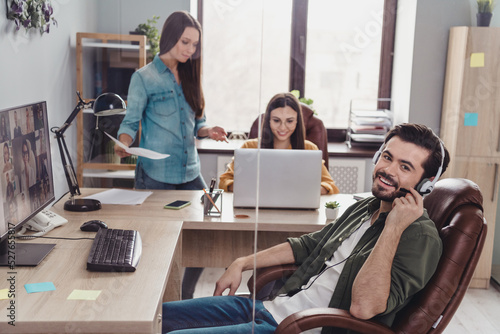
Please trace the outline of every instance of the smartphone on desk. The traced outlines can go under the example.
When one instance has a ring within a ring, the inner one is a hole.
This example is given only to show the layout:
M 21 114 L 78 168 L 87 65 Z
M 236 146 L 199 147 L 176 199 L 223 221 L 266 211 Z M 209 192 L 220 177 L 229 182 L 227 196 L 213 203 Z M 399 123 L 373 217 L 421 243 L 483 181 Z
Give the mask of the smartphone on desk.
M 176 200 L 176 201 L 169 203 L 164 206 L 164 209 L 171 209 L 178 210 L 187 206 L 191 204 L 191 202 L 190 201 L 180 200 Z

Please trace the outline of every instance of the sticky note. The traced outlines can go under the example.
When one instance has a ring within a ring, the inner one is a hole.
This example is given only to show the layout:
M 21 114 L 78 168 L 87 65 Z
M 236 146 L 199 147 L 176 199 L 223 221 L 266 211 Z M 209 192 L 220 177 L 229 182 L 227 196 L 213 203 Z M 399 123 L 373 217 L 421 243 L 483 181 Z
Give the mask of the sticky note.
M 0 292 L 0 300 L 4 300 L 9 299 L 8 293 L 9 295 L 9 289 L 1 289 Z
M 472 53 L 470 59 L 470 67 L 484 67 L 485 60 L 484 53 Z
M 68 296 L 67 300 L 96 300 L 99 295 L 101 292 L 101 290 L 78 290 L 76 289 L 72 291 L 72 293 Z
M 464 126 L 477 126 L 478 124 L 478 113 L 465 113 L 464 116 Z
M 26 284 L 24 285 L 27 292 L 30 293 L 43 292 L 47 291 L 51 291 L 56 290 L 54 284 L 51 282 L 42 282 L 44 283 L 40 283 Z

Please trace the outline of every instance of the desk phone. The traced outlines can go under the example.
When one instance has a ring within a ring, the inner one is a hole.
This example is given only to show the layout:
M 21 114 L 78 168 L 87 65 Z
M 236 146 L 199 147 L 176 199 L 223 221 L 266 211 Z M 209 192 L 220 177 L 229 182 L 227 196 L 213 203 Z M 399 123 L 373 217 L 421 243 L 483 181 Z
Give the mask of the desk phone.
M 15 236 L 22 237 L 26 237 L 28 238 L 34 236 L 42 236 L 56 227 L 66 224 L 68 220 L 61 216 L 47 209 L 44 209 L 38 213 L 24 225 L 20 232 Z M 28 235 L 23 234 L 28 230 L 34 231 L 38 233 Z

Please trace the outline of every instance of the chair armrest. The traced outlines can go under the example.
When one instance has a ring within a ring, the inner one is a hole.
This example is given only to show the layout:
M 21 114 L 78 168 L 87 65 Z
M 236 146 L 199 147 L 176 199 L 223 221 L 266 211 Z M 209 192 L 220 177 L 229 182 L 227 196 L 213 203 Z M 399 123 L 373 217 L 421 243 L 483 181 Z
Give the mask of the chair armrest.
M 275 333 L 280 334 L 298 334 L 311 329 L 321 327 L 332 327 L 350 329 L 360 333 L 373 334 L 394 334 L 394 332 L 386 325 L 370 320 L 364 320 L 353 317 L 348 311 L 332 308 L 314 308 L 294 313 L 283 320 L 276 329 Z
M 257 293 L 268 283 L 282 278 L 291 276 L 298 267 L 292 264 L 285 265 L 281 265 L 256 269 L 256 277 L 255 292 Z M 247 283 L 250 293 L 253 293 L 253 284 L 254 276 L 252 275 Z

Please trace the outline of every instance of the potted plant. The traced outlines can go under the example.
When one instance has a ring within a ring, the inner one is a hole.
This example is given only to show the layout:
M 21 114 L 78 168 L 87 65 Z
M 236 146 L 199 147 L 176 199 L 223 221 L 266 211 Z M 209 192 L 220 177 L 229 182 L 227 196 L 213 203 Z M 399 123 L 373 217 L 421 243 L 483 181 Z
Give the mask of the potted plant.
M 325 203 L 325 212 L 327 220 L 332 220 L 337 218 L 339 211 L 340 204 L 336 201 L 330 201 Z
M 495 5 L 495 0 L 477 0 L 477 9 L 478 11 L 476 15 L 477 21 L 477 26 L 480 27 L 488 27 L 490 24 L 493 9 Z
M 152 19 L 147 19 L 147 23 L 143 23 L 139 24 L 136 28 L 131 34 L 136 34 L 145 35 L 147 39 L 147 45 L 149 46 L 148 55 L 148 61 L 151 61 L 154 57 L 159 51 L 159 44 L 160 36 L 157 28 L 156 27 L 157 20 L 161 17 L 158 16 L 153 16 Z
M 292 90 L 290 93 L 296 97 L 299 101 L 305 104 L 313 111 L 315 115 L 317 114 L 313 106 L 313 99 L 302 97 L 300 97 L 300 91 L 298 90 Z

